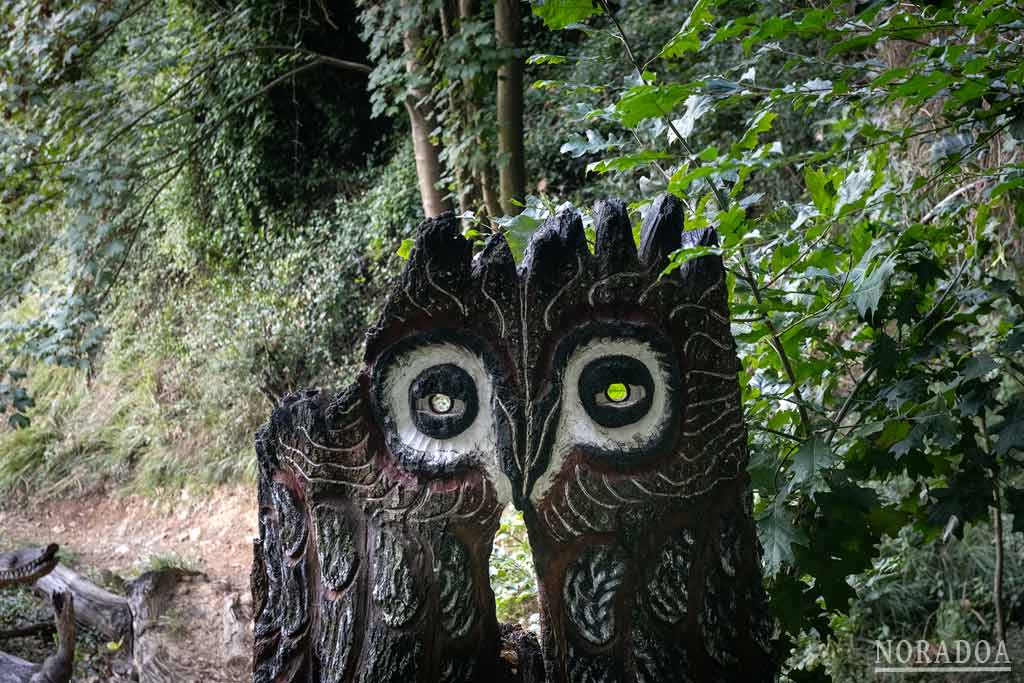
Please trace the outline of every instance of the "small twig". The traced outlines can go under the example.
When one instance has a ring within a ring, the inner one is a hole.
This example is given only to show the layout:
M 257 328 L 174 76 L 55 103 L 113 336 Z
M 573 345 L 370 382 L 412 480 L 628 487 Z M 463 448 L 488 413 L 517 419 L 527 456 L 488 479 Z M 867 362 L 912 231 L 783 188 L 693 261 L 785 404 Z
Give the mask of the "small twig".
M 802 432 L 809 434 L 812 430 L 812 425 L 810 417 L 807 411 L 795 372 L 775 326 L 768 316 L 761 308 L 763 304 L 763 298 L 745 249 L 740 250 L 744 272 L 742 277 L 748 284 L 758 306 L 761 319 L 769 331 L 770 343 L 779 358 L 790 384 L 801 419 Z
M 756 431 L 768 433 L 800 443 L 804 440 L 803 439 L 795 435 L 771 428 L 759 426 L 750 426 L 749 429 Z
M 980 184 L 983 184 L 985 179 L 980 179 L 972 182 L 959 188 L 941 200 L 921 219 L 921 224 L 927 224 L 938 215 L 939 211 L 945 207 L 950 202 Z
M 831 443 L 845 418 L 848 414 L 861 387 L 868 381 L 875 370 L 874 366 L 865 369 L 865 371 L 857 381 L 841 407 L 833 421 L 835 426 L 831 429 L 826 439 L 826 443 Z

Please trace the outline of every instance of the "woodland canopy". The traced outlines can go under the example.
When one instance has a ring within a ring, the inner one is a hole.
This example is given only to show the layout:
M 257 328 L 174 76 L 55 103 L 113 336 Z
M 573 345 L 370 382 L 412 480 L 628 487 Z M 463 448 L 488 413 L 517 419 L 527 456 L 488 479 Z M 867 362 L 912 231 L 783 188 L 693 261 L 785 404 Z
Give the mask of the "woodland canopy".
M 342 385 L 359 365 L 362 337 L 410 250 L 417 223 L 454 209 L 472 241 L 502 230 L 516 253 L 544 219 L 569 206 L 583 211 L 608 195 L 628 200 L 634 226 L 653 197 L 669 191 L 685 203 L 687 228 L 714 226 L 722 244 L 676 251 L 668 271 L 713 249 L 725 259 L 751 452 L 755 507 L 780 657 L 790 680 L 865 680 L 875 652 L 855 644 L 885 637 L 1006 640 L 1024 655 L 1024 238 L 1024 6 L 1011 0 L 876 1 L 606 0 L 357 0 L 6 0 L 0 7 L 0 415 L 0 492 L 45 497 L 105 483 L 151 493 L 253 478 L 251 435 L 280 396 L 308 385 Z M 534 586 L 522 540 L 498 544 L 492 570 L 500 616 L 529 623 Z M 501 529 L 507 540 L 523 537 L 513 519 Z

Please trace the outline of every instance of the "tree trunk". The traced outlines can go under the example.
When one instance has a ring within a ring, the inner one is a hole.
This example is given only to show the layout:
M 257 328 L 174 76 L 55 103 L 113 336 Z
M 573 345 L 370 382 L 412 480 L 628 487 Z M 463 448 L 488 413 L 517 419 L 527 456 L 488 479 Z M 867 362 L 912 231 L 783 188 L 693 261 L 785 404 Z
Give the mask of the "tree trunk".
M 463 214 L 475 210 L 479 202 L 479 195 L 475 190 L 473 174 L 467 161 L 451 154 L 449 158 L 455 178 L 455 192 L 459 212 Z M 457 89 L 449 89 L 448 102 L 449 116 L 461 118 L 456 129 L 456 135 L 468 133 L 475 108 L 472 96 L 472 80 L 466 77 L 462 81 L 461 102 Z M 441 4 L 441 22 L 443 39 L 447 42 L 462 28 L 462 22 L 471 16 L 473 10 L 472 3 L 460 1 L 456 7 L 454 0 L 448 0 Z M 458 22 L 454 21 L 457 12 Z
M 996 641 L 1005 643 L 1005 616 L 1003 610 L 1003 583 L 1004 561 L 1004 543 L 1002 521 L 1002 507 L 998 476 L 993 477 L 993 495 L 994 499 L 993 512 L 993 529 L 995 544 L 995 562 L 993 582 L 993 599 L 995 611 L 995 623 Z
M 419 189 L 424 213 L 427 218 L 435 217 L 450 209 L 443 192 L 439 187 L 442 176 L 442 166 L 440 160 L 440 146 L 431 141 L 431 132 L 434 128 L 432 115 L 425 100 L 428 93 L 418 88 L 412 88 L 404 101 L 409 115 Z M 406 53 L 406 72 L 411 76 L 419 72 L 418 53 L 422 45 L 421 37 L 417 31 L 411 29 L 402 37 Z M 409 2 L 405 2 L 404 6 L 409 7 Z
M 495 0 L 495 18 L 496 40 L 498 48 L 507 52 L 505 59 L 498 71 L 497 94 L 497 114 L 499 129 L 499 151 L 502 159 L 499 168 L 501 199 L 501 205 L 504 212 L 509 215 L 517 214 L 520 210 L 512 200 L 522 202 L 525 197 L 525 161 L 523 135 L 523 59 L 517 54 L 521 40 L 521 27 L 520 4 L 518 0 Z
M 480 184 L 483 196 L 484 204 L 490 217 L 494 219 L 501 217 L 503 213 L 499 197 L 495 189 L 494 169 L 488 164 L 480 171 Z

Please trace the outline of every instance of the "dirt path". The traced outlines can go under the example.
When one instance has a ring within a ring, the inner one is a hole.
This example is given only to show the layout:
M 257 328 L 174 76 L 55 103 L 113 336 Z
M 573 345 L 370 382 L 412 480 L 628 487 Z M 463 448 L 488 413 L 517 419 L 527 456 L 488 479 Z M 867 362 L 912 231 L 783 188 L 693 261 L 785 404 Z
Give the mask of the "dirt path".
M 247 603 L 253 539 L 258 530 L 253 486 L 225 487 L 203 495 L 182 493 L 174 497 L 153 498 L 93 493 L 79 497 L 70 496 L 41 503 L 11 504 L 0 510 L 0 550 L 26 545 L 59 544 L 65 563 L 116 593 L 119 579 L 132 579 L 147 570 L 174 565 L 204 573 L 211 588 L 202 593 L 202 619 L 207 627 L 219 630 L 224 596 L 238 594 Z M 218 635 L 198 640 L 194 663 L 204 670 L 204 680 L 217 681 L 224 672 L 224 641 Z M 105 680 L 88 676 L 80 680 Z
M 49 501 L 45 503 L 0 509 L 0 544 L 7 546 L 56 542 L 79 570 L 91 573 L 106 571 L 125 577 L 135 575 L 154 564 L 178 564 L 207 574 L 211 580 L 228 582 L 235 590 L 247 591 L 252 555 L 252 538 L 257 534 L 255 496 L 248 486 L 219 489 L 210 495 L 196 496 L 184 492 L 173 499 L 156 499 L 137 496 L 120 497 L 100 493 Z

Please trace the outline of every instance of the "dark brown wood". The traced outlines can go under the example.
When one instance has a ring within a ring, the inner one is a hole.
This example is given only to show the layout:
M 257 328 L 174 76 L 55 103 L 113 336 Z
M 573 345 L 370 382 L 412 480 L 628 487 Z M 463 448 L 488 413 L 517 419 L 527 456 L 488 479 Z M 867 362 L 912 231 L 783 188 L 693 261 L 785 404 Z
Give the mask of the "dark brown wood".
M 470 269 L 470 247 L 451 213 L 422 227 L 398 296 L 392 298 L 368 341 L 366 374 L 361 381 L 335 396 L 317 390 L 288 397 L 258 437 L 260 530 L 253 575 L 256 644 L 254 681 L 261 683 L 295 681 L 400 683 L 504 680 L 494 599 L 488 580 L 488 558 L 502 507 L 497 468 L 468 451 L 447 457 L 401 436 L 409 424 L 388 426 L 393 401 L 407 406 L 417 364 L 429 370 L 431 353 L 442 359 L 469 359 L 468 351 L 449 352 L 446 340 L 408 336 L 410 318 L 461 321 L 465 315 L 487 325 L 489 304 L 485 297 L 469 298 L 470 289 L 496 286 Z M 506 263 L 511 275 L 513 266 L 510 253 Z M 478 408 L 490 410 L 490 401 Z
M 567 213 L 550 220 L 534 237 L 521 270 L 531 304 L 523 308 L 527 336 L 523 364 L 527 396 L 525 468 L 515 478 L 523 482 L 521 499 L 542 593 L 544 660 L 551 681 L 771 681 L 776 671 L 767 649 L 770 625 L 763 588 L 746 471 L 746 437 L 737 376 L 739 366 L 730 330 L 724 270 L 719 256 L 706 256 L 690 261 L 670 276 L 660 277 L 669 255 L 683 244 L 714 246 L 713 231 L 683 232 L 682 209 L 675 197 L 663 196 L 646 209 L 637 252 L 623 204 L 607 202 L 595 207 L 597 245 L 590 254 L 579 217 Z M 620 406 L 609 398 L 612 383 L 629 388 Z
M 52 572 L 36 581 L 34 585 L 34 591 L 51 599 L 57 593 L 67 593 L 74 597 L 76 621 L 81 625 L 103 635 L 108 641 L 121 643 L 123 652 L 131 652 L 132 638 L 132 617 L 127 599 L 105 590 L 64 565 L 57 565 Z
M 579 214 L 567 211 L 550 219 L 534 234 L 518 269 L 502 236 L 493 236 L 475 258 L 451 213 L 423 223 L 403 276 L 366 339 L 365 367 L 351 386 L 336 395 L 315 390 L 289 396 L 258 435 L 260 534 L 254 565 L 255 682 L 572 681 L 771 681 L 777 669 L 768 651 L 772 624 L 766 606 L 746 463 L 748 455 L 723 264 L 719 255 L 699 256 L 663 278 L 670 254 L 682 246 L 715 246 L 714 230 L 684 231 L 682 206 L 667 195 L 649 205 L 636 244 L 623 202 L 602 202 L 594 210 L 596 244 L 591 252 Z M 542 640 L 497 625 L 486 566 L 501 510 L 509 501 L 523 511 L 539 576 Z

